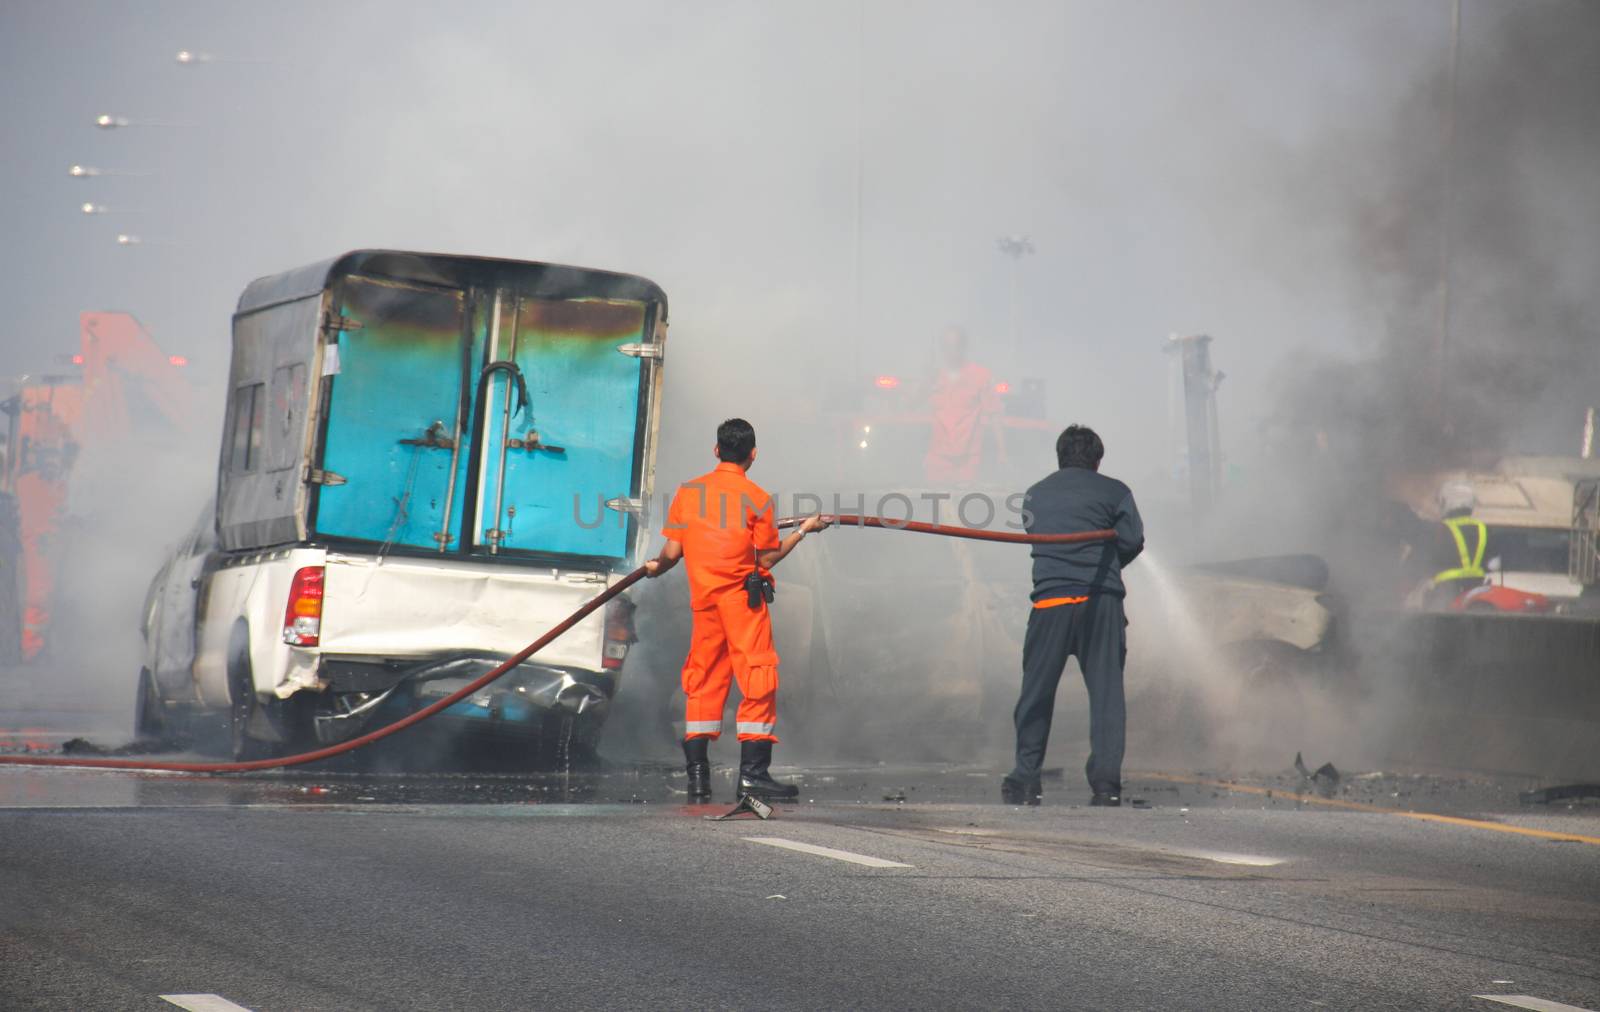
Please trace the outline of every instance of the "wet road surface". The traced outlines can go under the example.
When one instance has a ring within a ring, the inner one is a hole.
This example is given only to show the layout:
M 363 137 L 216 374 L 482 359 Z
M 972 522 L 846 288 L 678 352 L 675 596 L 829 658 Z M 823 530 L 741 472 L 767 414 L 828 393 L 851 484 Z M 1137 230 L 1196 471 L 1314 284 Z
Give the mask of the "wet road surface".
M 1126 794 L 1144 805 L 1094 810 L 1071 777 L 1048 781 L 1042 808 L 999 805 L 996 770 L 947 766 L 789 768 L 806 792 L 769 821 L 706 821 L 731 806 L 730 770 L 718 770 L 716 806 L 687 806 L 681 773 L 668 764 L 628 763 L 591 775 L 298 773 L 225 778 L 0 768 L 0 1008 L 173 1009 L 160 995 L 214 995 L 245 1009 L 537 1008 L 995 1008 L 1493 1008 L 1490 993 L 1600 1009 L 1600 806 L 1522 806 L 1514 785 L 1472 779 L 1348 775 L 1324 792 L 1292 773 L 1231 779 L 1193 770 L 1131 774 Z

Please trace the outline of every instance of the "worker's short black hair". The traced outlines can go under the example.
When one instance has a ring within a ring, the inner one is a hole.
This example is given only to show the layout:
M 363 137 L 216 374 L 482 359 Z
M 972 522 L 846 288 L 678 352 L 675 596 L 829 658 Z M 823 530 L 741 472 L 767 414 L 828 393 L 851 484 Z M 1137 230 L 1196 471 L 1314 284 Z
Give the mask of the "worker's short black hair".
M 1086 426 L 1070 425 L 1059 436 L 1056 443 L 1056 450 L 1059 468 L 1079 467 L 1093 470 L 1097 468 L 1104 455 L 1104 445 L 1099 436 L 1091 429 Z
M 717 432 L 718 454 L 720 460 L 727 463 L 742 464 L 749 459 L 756 446 L 755 434 L 752 424 L 741 418 L 730 418 L 719 425 Z

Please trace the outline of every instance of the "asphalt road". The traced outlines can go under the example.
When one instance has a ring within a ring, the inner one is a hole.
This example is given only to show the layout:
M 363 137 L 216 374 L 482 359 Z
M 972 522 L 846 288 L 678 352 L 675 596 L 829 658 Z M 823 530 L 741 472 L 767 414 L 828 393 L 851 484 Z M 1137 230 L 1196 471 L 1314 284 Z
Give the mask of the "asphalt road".
M 993 770 L 941 767 L 801 770 L 808 797 L 766 821 L 706 821 L 729 806 L 725 779 L 715 807 L 687 807 L 676 772 L 646 765 L 588 777 L 329 775 L 203 778 L 0 768 L 0 1007 L 7 1009 L 173 1009 L 160 995 L 210 995 L 252 1010 L 463 1008 L 1502 1008 L 1474 995 L 1505 994 L 1600 1009 L 1600 808 L 1523 808 L 1493 783 L 1386 777 L 1349 780 L 1330 798 L 1295 794 L 1293 777 L 1220 786 L 1192 773 L 1141 773 L 1128 785 L 1149 807 L 1090 810 L 1072 783 L 1049 783 L 1043 808 L 999 805 Z

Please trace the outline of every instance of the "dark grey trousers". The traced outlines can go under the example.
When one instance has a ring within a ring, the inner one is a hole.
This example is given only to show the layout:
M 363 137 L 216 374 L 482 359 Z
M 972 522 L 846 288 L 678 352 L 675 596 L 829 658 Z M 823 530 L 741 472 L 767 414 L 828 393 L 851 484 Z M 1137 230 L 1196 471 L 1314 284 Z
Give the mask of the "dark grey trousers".
M 1114 595 L 1093 594 L 1087 602 L 1031 610 L 1023 647 L 1023 678 L 1014 717 L 1017 739 L 1014 779 L 1030 783 L 1039 779 L 1051 725 L 1057 688 L 1068 656 L 1077 656 L 1089 698 L 1091 750 L 1085 769 L 1091 789 L 1097 793 L 1121 793 L 1120 777 L 1125 745 L 1126 712 L 1123 680 L 1126 646 L 1123 600 Z

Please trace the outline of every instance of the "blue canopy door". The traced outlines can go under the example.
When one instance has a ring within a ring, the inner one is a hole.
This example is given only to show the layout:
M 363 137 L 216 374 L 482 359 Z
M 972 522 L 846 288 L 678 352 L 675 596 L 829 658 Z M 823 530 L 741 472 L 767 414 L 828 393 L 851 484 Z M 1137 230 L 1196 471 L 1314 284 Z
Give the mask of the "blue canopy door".
M 463 290 L 412 285 L 348 276 L 336 287 L 338 313 L 352 321 L 325 350 L 323 369 L 327 391 L 320 470 L 311 477 L 319 486 L 314 526 L 318 536 L 375 543 L 383 548 L 442 550 L 459 548 L 459 519 L 464 505 L 459 491 L 469 455 L 459 449 L 468 420 L 469 386 L 465 380 L 474 339 L 467 326 L 467 297 Z
M 489 347 L 490 361 L 484 370 L 481 450 L 473 544 L 492 553 L 578 556 L 618 561 L 628 555 L 635 515 L 622 508 L 639 495 L 646 386 L 640 348 L 649 316 L 644 302 L 595 299 L 552 300 L 506 294 Z

